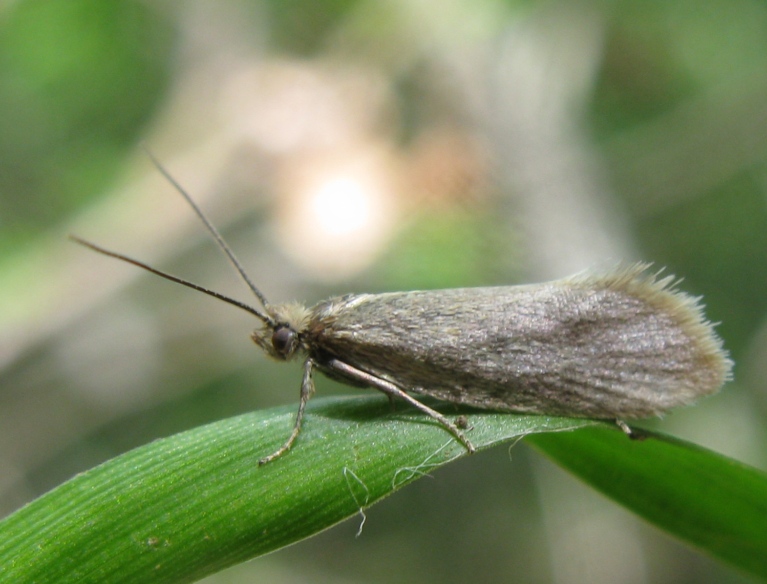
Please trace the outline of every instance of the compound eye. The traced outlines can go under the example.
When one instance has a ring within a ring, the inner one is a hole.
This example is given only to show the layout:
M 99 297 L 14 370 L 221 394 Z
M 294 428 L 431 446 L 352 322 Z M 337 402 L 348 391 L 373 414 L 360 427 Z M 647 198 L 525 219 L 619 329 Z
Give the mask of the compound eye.
M 283 326 L 276 329 L 272 335 L 272 345 L 277 353 L 285 357 L 289 357 L 295 350 L 298 342 L 298 335 L 293 329 Z

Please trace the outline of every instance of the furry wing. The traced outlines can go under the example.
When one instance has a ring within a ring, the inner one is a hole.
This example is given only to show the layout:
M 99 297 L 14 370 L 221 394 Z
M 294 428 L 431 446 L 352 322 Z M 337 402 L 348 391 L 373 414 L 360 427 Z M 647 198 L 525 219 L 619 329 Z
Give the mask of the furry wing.
M 580 276 L 537 285 L 457 289 L 349 296 L 333 299 L 313 307 L 309 335 L 319 364 L 329 355 L 413 392 L 486 409 L 604 418 L 637 418 L 661 413 L 673 407 L 693 402 L 699 396 L 717 391 L 729 374 L 730 362 L 696 300 L 672 288 L 670 276 L 659 281 L 646 273 L 646 266 L 637 265 L 600 276 Z

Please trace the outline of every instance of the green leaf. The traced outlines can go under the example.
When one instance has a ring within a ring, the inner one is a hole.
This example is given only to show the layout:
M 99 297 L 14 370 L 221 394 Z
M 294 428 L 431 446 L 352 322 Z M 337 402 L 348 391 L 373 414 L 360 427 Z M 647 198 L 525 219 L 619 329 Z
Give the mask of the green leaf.
M 750 573 L 767 578 L 767 474 L 733 460 L 686 442 L 656 433 L 642 432 L 647 437 L 643 440 L 629 440 L 603 426 L 557 435 L 534 435 L 526 440 L 555 461 L 603 493 L 666 531 L 691 544 Z
M 0 522 L 0 581 L 48 583 L 173 583 L 194 581 L 224 568 L 304 539 L 356 514 L 365 507 L 440 466 L 466 454 L 465 449 L 431 419 L 408 408 L 392 412 L 387 400 L 377 396 L 366 398 L 316 399 L 310 403 L 301 436 L 290 453 L 260 468 L 257 460 L 282 444 L 292 428 L 296 406 L 263 411 L 221 421 L 147 444 L 75 477 Z M 554 431 L 589 425 L 590 421 L 461 410 L 468 420 L 472 442 L 480 449 L 533 432 Z M 441 411 L 449 416 L 459 413 L 451 404 L 442 404 Z
M 278 448 L 293 426 L 294 407 L 284 407 L 224 420 L 145 445 L 79 475 L 0 522 L 0 581 L 50 583 L 188 582 L 318 533 L 440 466 L 466 455 L 466 451 L 428 417 L 407 408 L 392 412 L 386 399 L 375 398 L 321 398 L 310 403 L 303 432 L 293 449 L 278 460 L 259 468 L 258 459 Z M 476 447 L 485 448 L 526 435 L 536 447 L 602 491 L 669 532 L 751 573 L 767 576 L 767 475 L 692 445 L 655 434 L 642 441 L 630 441 L 617 429 L 592 421 L 464 410 L 443 403 L 438 409 L 449 416 L 464 414 L 471 428 L 468 433 Z

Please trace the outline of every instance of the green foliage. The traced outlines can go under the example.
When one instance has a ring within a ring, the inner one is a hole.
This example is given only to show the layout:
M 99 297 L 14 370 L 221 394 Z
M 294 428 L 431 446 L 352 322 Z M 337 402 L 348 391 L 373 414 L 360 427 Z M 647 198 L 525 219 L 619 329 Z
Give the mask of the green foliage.
M 130 1 L 102 2 L 95 0 L 38 0 L 9 6 L 0 21 L 0 110 L 7 113 L 0 117 L 0 248 L 16 243 L 15 237 L 28 236 L 55 223 L 85 200 L 92 198 L 109 184 L 128 150 L 138 140 L 144 125 L 150 118 L 168 78 L 172 32 L 167 24 L 144 4 Z
M 302 436 L 291 453 L 261 468 L 256 460 L 277 447 L 289 432 L 293 416 L 292 408 L 280 408 L 224 420 L 145 445 L 76 477 L 0 522 L 0 580 L 45 583 L 189 582 L 232 565 L 285 546 L 322 531 L 441 466 L 466 455 L 465 450 L 425 416 L 410 410 L 392 413 L 386 400 L 373 397 L 357 399 L 319 399 L 311 404 Z M 672 533 L 749 572 L 767 577 L 767 476 L 697 447 L 656 435 L 641 442 L 630 441 L 615 428 L 595 428 L 592 421 L 466 411 L 472 440 L 481 449 L 531 434 L 536 447 L 628 507 Z M 448 405 L 442 411 L 450 416 L 456 410 Z
M 708 553 L 754 574 L 767 578 L 767 476 L 763 472 L 681 440 L 653 433 L 641 441 L 616 441 L 613 433 L 603 428 L 591 428 L 561 435 L 533 435 L 527 440 L 562 466 L 608 496 L 668 532 Z

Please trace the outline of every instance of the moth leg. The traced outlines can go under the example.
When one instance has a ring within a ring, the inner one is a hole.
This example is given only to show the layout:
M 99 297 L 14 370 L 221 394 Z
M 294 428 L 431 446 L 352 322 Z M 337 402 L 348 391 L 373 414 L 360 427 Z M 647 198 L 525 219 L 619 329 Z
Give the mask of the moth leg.
M 312 378 L 314 362 L 310 357 L 304 363 L 304 371 L 301 388 L 299 406 L 293 430 L 286 442 L 276 451 L 270 455 L 259 460 L 259 466 L 264 465 L 281 456 L 289 450 L 299 435 L 306 405 L 309 400 L 315 391 L 314 383 Z
M 616 418 L 614 421 L 618 428 L 626 434 L 629 439 L 639 441 L 645 440 L 648 435 L 640 430 L 638 431 L 630 427 L 622 420 Z
M 463 430 L 472 429 L 469 425 L 467 417 L 463 415 L 459 415 L 455 420 L 455 424 L 459 429 Z
M 616 418 L 614 421 L 617 427 L 623 432 L 624 432 L 630 439 L 632 435 L 632 431 L 631 429 L 623 420 Z
M 475 448 L 459 428 L 440 413 L 420 402 L 392 383 L 349 365 L 336 359 L 331 359 L 324 365 L 349 377 L 365 383 L 384 393 L 392 403 L 394 396 L 401 399 L 433 418 L 459 442 L 465 447 L 470 454 L 476 452 Z
M 637 437 L 632 429 L 623 420 L 616 418 L 614 421 L 615 423 L 622 432 L 627 435 L 628 438 L 633 439 L 637 439 Z

